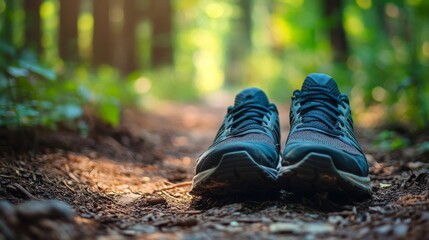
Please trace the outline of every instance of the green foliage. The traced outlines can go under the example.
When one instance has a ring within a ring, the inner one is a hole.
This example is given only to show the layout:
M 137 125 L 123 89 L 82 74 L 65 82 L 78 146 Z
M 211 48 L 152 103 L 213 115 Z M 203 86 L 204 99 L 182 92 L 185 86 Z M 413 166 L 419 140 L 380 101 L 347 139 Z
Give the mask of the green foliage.
M 373 6 L 366 10 L 361 9 L 354 5 L 349 5 L 346 11 L 346 28 L 352 48 L 352 53 L 347 63 L 352 73 L 350 78 L 355 84 L 354 89 L 360 93 L 366 107 L 376 105 L 383 106 L 384 112 L 375 112 L 374 114 L 383 115 L 383 120 L 389 123 L 398 123 L 407 124 L 410 129 L 416 129 L 425 128 L 429 122 L 428 105 L 429 86 L 426 82 L 426 77 L 429 73 L 429 51 L 425 50 L 425 46 L 429 46 L 428 23 L 428 15 L 417 14 L 423 9 L 429 10 L 425 1 L 372 1 Z
M 94 113 L 107 123 L 117 126 L 120 120 L 120 109 L 124 106 L 133 104 L 137 98 L 137 94 L 134 89 L 134 83 L 135 79 L 121 77 L 117 70 L 110 67 L 104 66 L 93 72 L 89 71 L 84 67 L 77 68 L 75 72 L 72 73 L 69 82 L 73 84 L 82 98 L 92 111 Z
M 40 125 L 51 126 L 57 121 L 66 118 L 72 120 L 80 116 L 81 112 L 78 107 L 70 102 L 64 102 L 58 101 L 56 105 L 53 105 L 54 100 L 51 95 L 46 95 L 45 91 L 49 90 L 49 85 L 57 85 L 57 76 L 53 71 L 40 65 L 29 52 L 24 52 L 20 54 L 16 53 L 12 46 L 3 43 L 0 49 L 0 53 L 1 59 L 8 59 L 1 63 L 0 86 L 0 118 L 0 126 L 18 126 L 22 125 L 29 126 L 35 126 Z
M 404 148 L 409 146 L 409 144 L 410 144 L 408 139 L 400 135 L 397 132 L 393 131 L 387 130 L 378 134 L 374 143 L 375 145 L 381 149 L 388 151 L 392 151 Z
M 54 71 L 41 65 L 39 62 L 35 61 L 32 54 L 28 53 L 13 56 L 13 47 L 2 45 L 1 59 L 11 59 L 9 63 L 2 63 L 0 75 L 0 126 L 13 127 L 25 126 L 29 127 L 42 126 L 55 129 L 61 122 L 71 127 L 78 128 L 82 131 L 87 131 L 87 124 L 83 121 L 84 109 L 86 107 L 102 120 L 114 126 L 118 125 L 120 120 L 120 107 L 135 101 L 136 96 L 131 80 L 123 80 L 115 69 L 101 66 L 95 73 L 79 67 L 69 76 L 58 76 Z
M 189 101 L 221 88 L 234 89 L 249 86 L 260 86 L 275 100 L 288 103 L 293 90 L 299 88 L 305 76 L 311 72 L 325 72 L 334 76 L 343 92 L 350 96 L 356 122 L 372 126 L 376 123 L 368 120 L 364 116 L 375 115 L 384 122 L 406 124 L 412 129 L 422 129 L 429 125 L 429 86 L 427 79 L 429 72 L 429 2 L 420 0 L 343 1 L 343 25 L 349 49 L 345 62 L 334 62 L 329 30 L 333 21 L 327 17 L 324 11 L 326 1 L 305 1 L 299 0 L 277 1 L 253 0 L 250 11 L 239 1 L 221 0 L 173 1 L 174 25 L 174 65 L 158 69 L 150 69 L 152 40 L 151 23 L 146 19 L 139 21 L 137 31 L 137 50 L 142 70 L 135 72 L 124 78 L 113 67 L 102 67 L 96 70 L 90 69 L 91 41 L 94 20 L 88 2 L 84 1 L 78 26 L 80 63 L 63 62 L 58 56 L 57 40 L 59 24 L 58 0 L 44 0 L 41 9 L 43 50 L 37 58 L 42 59 L 43 65 L 30 52 L 23 51 L 25 11 L 20 1 L 0 0 L 0 83 L 1 125 L 12 126 L 21 124 L 55 127 L 59 121 L 84 128 L 83 116 L 88 110 L 112 125 L 118 125 L 122 106 L 136 103 L 136 99 L 146 100 L 152 97 L 184 101 Z M 386 133 L 378 141 L 387 149 L 401 148 L 405 143 Z M 245 31 L 243 21 L 247 21 L 250 33 Z M 114 57 L 129 57 L 124 54 L 114 53 Z M 116 10 L 116 21 L 120 19 Z M 115 28 L 122 23 L 115 22 Z M 374 111 L 369 114 L 364 111 Z
M 250 80 L 245 84 L 252 84 L 266 88 L 271 96 L 282 101 L 287 100 L 291 91 L 300 87 L 303 78 L 310 72 L 327 72 L 336 79 L 342 91 L 352 97 L 352 107 L 357 117 L 356 122 L 365 124 L 365 126 L 373 126 L 374 122 L 368 123 L 367 119 L 359 118 L 363 111 L 379 110 L 372 113 L 385 123 L 398 123 L 405 124 L 412 130 L 423 129 L 429 125 L 429 85 L 426 80 L 429 75 L 429 15 L 423 13 L 429 11 L 427 1 L 344 1 L 343 24 L 349 46 L 349 52 L 347 60 L 343 62 L 333 62 L 327 27 L 330 23 L 321 10 L 323 2 L 317 1 L 277 1 L 272 5 L 271 22 L 267 23 L 262 13 L 266 4 L 256 0 L 255 4 L 261 7 L 255 15 L 255 32 L 260 36 L 270 36 L 272 42 L 264 44 L 262 37 L 255 44 L 250 62 L 246 70 Z M 264 30 L 268 23 L 272 27 L 271 31 Z

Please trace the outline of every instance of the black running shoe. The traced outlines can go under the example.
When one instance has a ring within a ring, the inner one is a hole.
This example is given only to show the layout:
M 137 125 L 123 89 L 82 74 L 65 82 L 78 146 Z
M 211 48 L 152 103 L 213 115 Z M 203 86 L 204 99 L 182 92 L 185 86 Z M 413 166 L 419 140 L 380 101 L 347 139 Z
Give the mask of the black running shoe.
M 297 90 L 293 93 L 290 116 L 291 128 L 283 154 L 282 166 L 279 172 L 278 182 L 282 188 L 294 192 L 306 193 L 319 192 L 334 192 L 349 195 L 371 195 L 370 179 L 368 175 L 368 164 L 363 151 L 354 133 L 352 118 L 348 99 L 346 95 L 341 94 L 336 83 L 333 78 L 325 74 L 314 73 L 307 76 L 303 84 L 301 91 Z
M 193 180 L 191 193 L 199 195 L 222 195 L 230 193 L 249 193 L 264 192 L 276 190 L 275 183 L 278 172 L 279 163 L 280 135 L 278 112 L 275 105 L 269 102 L 268 98 L 262 90 L 255 88 L 250 88 L 242 91 L 236 97 L 234 106 L 229 106 L 225 119 L 216 136 L 212 146 L 198 158 L 196 168 L 196 175 Z

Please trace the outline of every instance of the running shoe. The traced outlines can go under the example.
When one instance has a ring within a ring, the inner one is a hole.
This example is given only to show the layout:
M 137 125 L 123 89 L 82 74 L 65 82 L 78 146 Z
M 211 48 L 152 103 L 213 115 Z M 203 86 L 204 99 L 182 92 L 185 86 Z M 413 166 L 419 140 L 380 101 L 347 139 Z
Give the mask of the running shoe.
M 371 195 L 370 179 L 368 175 L 368 164 L 364 153 L 355 135 L 349 102 L 347 95 L 341 94 L 335 81 L 331 76 L 314 72 L 306 77 L 301 90 L 297 90 L 293 93 L 290 114 L 291 129 L 285 145 L 282 162 L 278 177 L 278 184 L 285 190 L 301 193 L 326 192 L 331 192 L 349 195 Z
M 278 111 L 275 105 L 270 103 L 266 95 L 262 90 L 255 88 L 248 88 L 239 93 L 236 97 L 234 106 L 228 107 L 227 113 L 223 122 L 215 138 L 213 144 L 197 159 L 196 170 L 196 174 L 193 180 L 191 193 L 197 195 L 223 195 L 233 193 L 248 193 L 267 192 L 277 190 L 276 185 L 276 181 L 280 159 L 280 132 L 278 115 Z

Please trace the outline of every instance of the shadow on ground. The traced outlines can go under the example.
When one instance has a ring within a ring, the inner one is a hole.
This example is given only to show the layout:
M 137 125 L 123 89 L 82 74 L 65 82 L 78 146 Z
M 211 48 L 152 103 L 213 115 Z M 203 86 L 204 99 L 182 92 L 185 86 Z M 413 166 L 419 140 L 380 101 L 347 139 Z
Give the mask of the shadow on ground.
M 390 153 L 371 148 L 371 133 L 362 134 L 361 140 L 366 150 L 371 167 L 370 171 L 374 196 L 370 199 L 360 199 L 320 194 L 301 196 L 282 191 L 276 194 L 252 196 L 238 195 L 218 198 L 193 196 L 189 194 L 195 158 L 209 146 L 225 113 L 223 107 L 216 108 L 203 105 L 179 105 L 169 104 L 160 112 L 139 113 L 133 110 L 124 111 L 124 120 L 119 129 L 91 133 L 89 138 L 82 139 L 78 134 L 72 132 L 39 130 L 36 148 L 15 150 L 12 145 L 14 133 L 3 131 L 4 137 L 0 141 L 3 151 L 0 156 L 0 198 L 16 205 L 32 199 L 56 199 L 68 203 L 76 212 L 75 223 L 77 227 L 70 230 L 79 232 L 74 239 L 123 239 L 223 239 L 227 238 L 246 239 L 320 238 L 373 239 L 385 238 L 394 239 L 422 239 L 429 235 L 429 167 L 427 156 L 421 157 L 398 152 Z M 62 222 L 54 220 L 50 224 L 61 226 Z M 31 223 L 24 223 L 26 227 L 31 227 Z M 285 127 L 283 137 L 288 132 Z

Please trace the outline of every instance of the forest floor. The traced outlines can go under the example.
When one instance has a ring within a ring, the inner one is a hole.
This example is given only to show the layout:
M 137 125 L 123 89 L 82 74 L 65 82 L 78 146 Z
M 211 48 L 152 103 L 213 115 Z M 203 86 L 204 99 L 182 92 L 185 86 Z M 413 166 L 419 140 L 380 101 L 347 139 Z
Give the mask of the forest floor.
M 123 120 L 119 128 L 95 127 L 95 132 L 85 139 L 73 132 L 37 130 L 37 138 L 24 132 L 15 133 L 3 132 L 0 139 L 0 200 L 8 200 L 0 203 L 0 239 L 220 239 L 406 239 L 427 239 L 429 235 L 429 154 L 417 151 L 414 144 L 402 150 L 387 152 L 376 148 L 371 144 L 375 135 L 374 130 L 362 129 L 357 130 L 371 167 L 370 174 L 372 181 L 373 197 L 369 199 L 359 199 L 319 194 L 312 196 L 299 196 L 284 191 L 272 196 L 231 196 L 219 198 L 206 198 L 191 196 L 189 192 L 194 171 L 195 159 L 211 144 L 226 111 L 225 105 L 213 106 L 206 103 L 190 105 L 171 103 L 158 106 L 156 110 L 143 113 L 131 109 L 123 111 Z M 288 131 L 288 106 L 280 106 L 283 134 L 283 145 Z M 35 143 L 30 151 L 17 140 L 20 133 L 27 141 Z M 423 133 L 413 136 L 413 143 L 428 141 L 429 137 Z M 68 206 L 52 202 L 28 201 L 51 199 L 64 201 L 74 210 L 75 216 Z

